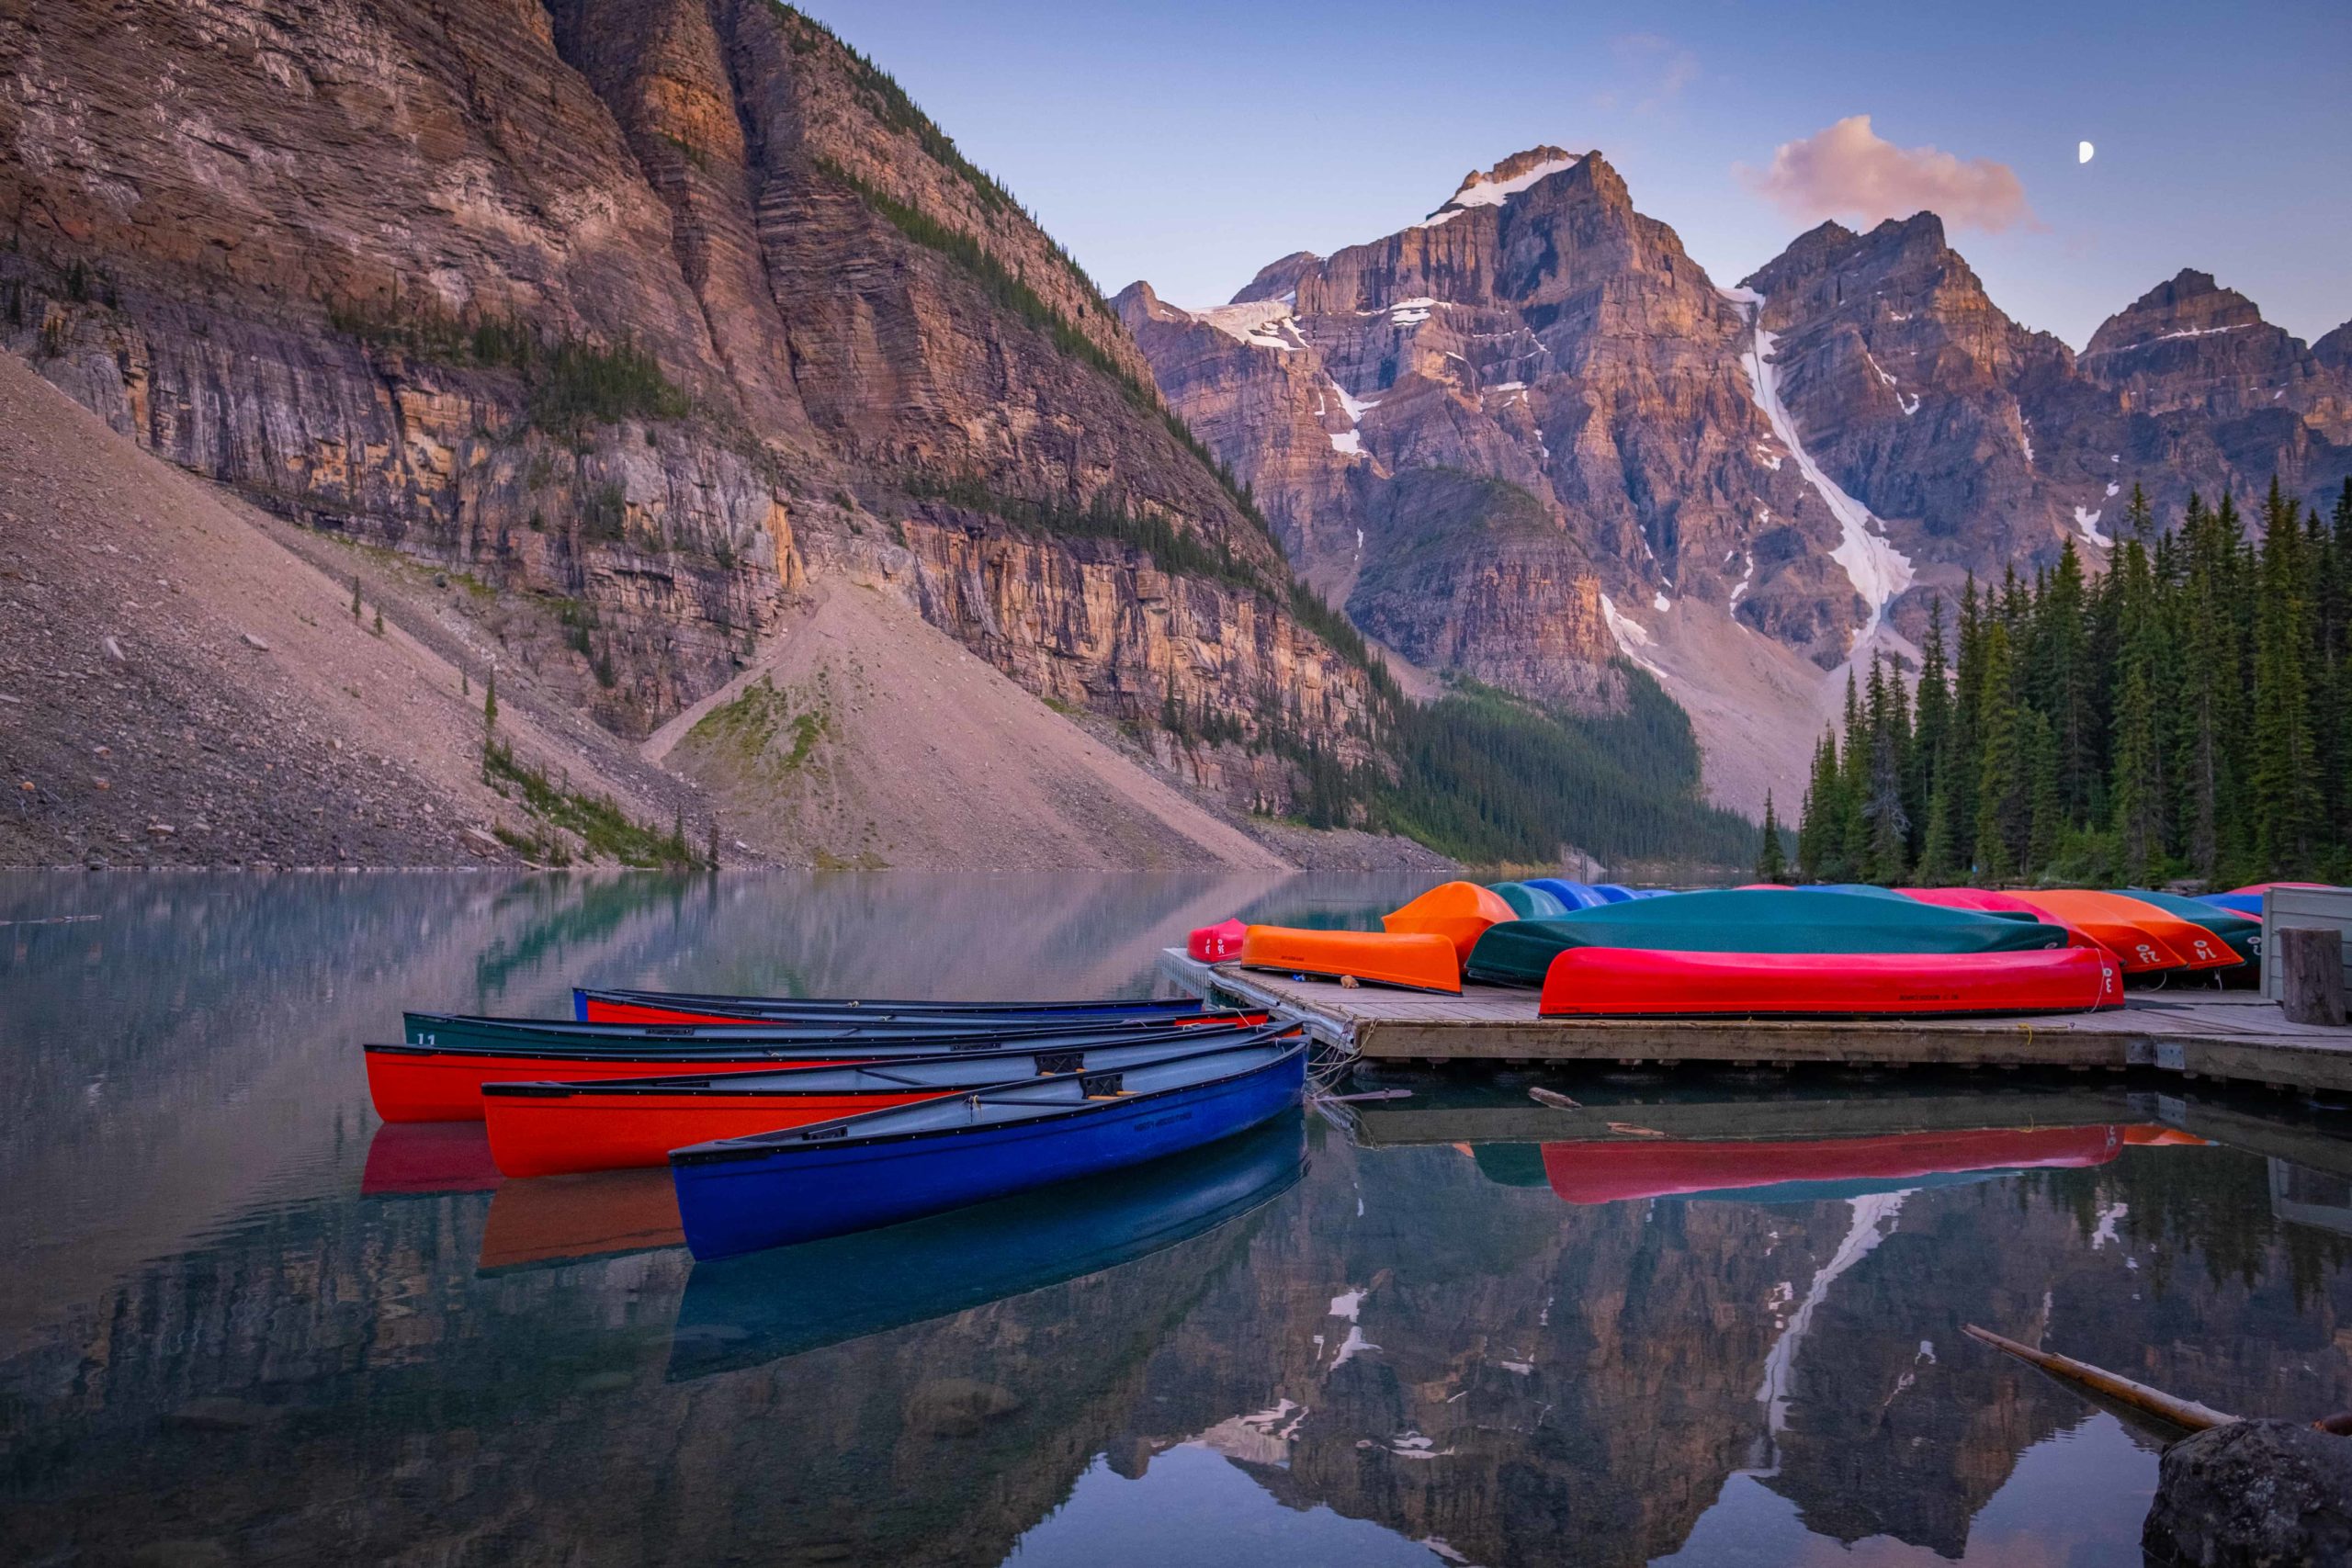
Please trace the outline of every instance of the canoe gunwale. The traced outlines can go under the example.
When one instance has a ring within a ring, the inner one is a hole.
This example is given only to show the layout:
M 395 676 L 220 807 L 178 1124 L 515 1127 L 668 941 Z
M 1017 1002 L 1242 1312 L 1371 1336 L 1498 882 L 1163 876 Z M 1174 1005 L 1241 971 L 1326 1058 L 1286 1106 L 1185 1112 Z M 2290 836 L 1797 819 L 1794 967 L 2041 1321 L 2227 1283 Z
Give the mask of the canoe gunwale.
M 1046 1126 L 1115 1108 L 1129 1111 L 1159 1099 L 1213 1089 L 1282 1069 L 1306 1052 L 1310 1043 L 1301 1029 L 1298 1042 L 1278 1054 L 1229 1073 L 1108 1100 L 1088 1100 L 1010 1122 L 978 1122 L 896 1133 L 856 1133 L 849 1127 L 864 1116 L 888 1113 L 874 1111 L 811 1124 L 777 1134 L 756 1134 L 751 1139 L 717 1140 L 672 1151 L 668 1158 L 673 1168 L 752 1162 L 798 1153 L 829 1154 L 846 1148 L 872 1148 Z M 970 1089 L 947 1091 L 937 1099 L 962 1098 L 979 1103 L 990 1096 L 1035 1084 L 1039 1079 L 1030 1077 Z M 838 1126 L 846 1132 L 814 1139 L 810 1135 Z M 758 1141 L 768 1136 L 780 1139 L 773 1144 Z

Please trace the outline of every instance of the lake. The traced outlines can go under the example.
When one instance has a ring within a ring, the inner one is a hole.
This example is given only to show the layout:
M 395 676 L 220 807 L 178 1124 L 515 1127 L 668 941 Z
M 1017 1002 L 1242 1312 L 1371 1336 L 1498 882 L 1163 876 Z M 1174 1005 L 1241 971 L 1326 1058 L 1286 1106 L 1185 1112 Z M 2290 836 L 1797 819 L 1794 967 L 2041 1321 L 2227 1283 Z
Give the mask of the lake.
M 616 875 L 0 874 L 0 1559 L 25 1563 L 523 1563 L 1518 1564 L 2134 1564 L 2163 1437 L 1964 1338 L 1972 1321 L 2232 1411 L 2311 1418 L 2352 1405 L 2352 1111 L 2150 1077 L 1387 1073 L 1352 1085 L 1411 1093 L 1298 1115 L 1163 1167 L 876 1233 L 710 1266 L 691 1261 L 662 1171 L 501 1182 L 476 1125 L 381 1127 L 368 1111 L 357 1042 L 398 1036 L 401 1007 L 566 1015 L 570 984 L 979 998 L 1148 994 L 1155 950 L 1218 918 L 1359 924 L 1419 889 L 1397 877 L 967 876 L 743 873 L 685 880 Z M 1591 1114 L 1548 1111 L 1525 1093 L 1539 1081 L 1577 1096 Z

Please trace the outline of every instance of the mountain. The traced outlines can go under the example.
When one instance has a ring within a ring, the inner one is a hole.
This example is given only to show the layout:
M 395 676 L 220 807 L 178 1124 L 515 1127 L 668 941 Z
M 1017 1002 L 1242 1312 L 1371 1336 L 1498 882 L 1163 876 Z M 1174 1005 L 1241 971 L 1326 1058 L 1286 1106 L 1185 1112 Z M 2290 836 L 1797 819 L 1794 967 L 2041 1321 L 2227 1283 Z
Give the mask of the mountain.
M 2083 356 L 2001 312 L 1930 212 L 1860 232 L 1824 223 L 1734 288 L 1717 286 L 1667 226 L 1640 213 L 1605 157 L 1545 145 L 1474 173 L 1420 223 L 1327 257 L 1299 252 L 1270 265 L 1227 305 L 1185 311 L 1138 282 L 1115 299 L 1170 402 L 1252 491 L 1306 577 L 1371 636 L 1415 665 L 1587 708 L 1614 701 L 1610 664 L 1622 654 L 1657 676 L 1694 717 L 1715 795 L 1753 811 L 1770 784 L 1793 793 L 1811 739 L 1842 697 L 1846 671 L 1876 652 L 1910 666 L 1932 601 L 1955 599 L 1963 579 L 2053 564 L 2068 541 L 2101 560 L 2124 486 L 2141 482 L 2163 513 L 2192 489 L 2258 488 L 2278 469 L 2305 492 L 2326 491 L 2351 468 L 2341 365 L 2262 323 L 2251 305 L 2188 274 L 2118 318 Z
M 950 637 L 1019 687 L 1035 723 L 1085 726 L 1227 816 L 1295 808 L 1305 737 L 1341 767 L 1373 763 L 1378 682 L 1351 634 L 1295 583 L 1262 521 L 1158 399 L 1135 343 L 1076 265 L 882 73 L 808 19 L 769 0 L 512 0 L 447 11 L 325 0 L 294 17 L 235 0 L 112 5 L 9 6 L 0 74 L 0 343 L 126 438 L 267 513 L 353 546 L 351 570 L 416 562 L 477 586 L 448 605 L 507 679 L 637 742 L 715 696 L 730 703 L 821 599 L 859 584 Z M 724 795 L 741 795 L 741 769 L 701 746 L 670 747 L 665 763 Z M 870 856 L 862 821 L 842 843 L 799 843 L 777 854 Z M 886 699 L 921 673 L 865 671 Z

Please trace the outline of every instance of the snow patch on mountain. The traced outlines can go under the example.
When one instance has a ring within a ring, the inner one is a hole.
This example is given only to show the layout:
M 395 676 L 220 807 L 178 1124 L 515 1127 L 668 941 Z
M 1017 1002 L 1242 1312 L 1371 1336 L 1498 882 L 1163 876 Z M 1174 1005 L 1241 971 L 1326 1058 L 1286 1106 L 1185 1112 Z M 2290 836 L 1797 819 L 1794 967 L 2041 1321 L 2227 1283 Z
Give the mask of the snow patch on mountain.
M 1751 288 L 1724 288 L 1718 293 L 1739 308 L 1750 329 L 1750 345 L 1741 357 L 1754 400 L 1780 442 L 1797 464 L 1801 474 L 1827 506 L 1840 525 L 1841 542 L 1831 553 L 1870 608 L 1869 619 L 1854 637 L 1857 645 L 1877 630 L 1887 604 L 1913 584 L 1914 564 L 1891 544 L 1875 516 L 1828 477 L 1805 449 L 1794 420 L 1781 398 L 1773 355 L 1778 336 L 1760 326 L 1762 297 Z
M 1188 313 L 1230 337 L 1249 344 L 1287 352 L 1300 352 L 1307 346 L 1295 321 L 1290 305 L 1283 300 L 1260 300 L 1207 308 Z
M 1481 206 L 1499 206 L 1549 176 L 1572 169 L 1583 161 L 1581 156 L 1566 155 L 1540 162 L 1516 175 L 1498 182 L 1486 173 L 1472 175 L 1440 211 Z
M 2101 518 L 2103 510 L 2091 510 L 2077 504 L 2073 509 L 2074 520 L 2078 529 L 2087 542 L 2101 547 L 2112 547 L 2114 540 L 2099 531 L 2098 525 Z

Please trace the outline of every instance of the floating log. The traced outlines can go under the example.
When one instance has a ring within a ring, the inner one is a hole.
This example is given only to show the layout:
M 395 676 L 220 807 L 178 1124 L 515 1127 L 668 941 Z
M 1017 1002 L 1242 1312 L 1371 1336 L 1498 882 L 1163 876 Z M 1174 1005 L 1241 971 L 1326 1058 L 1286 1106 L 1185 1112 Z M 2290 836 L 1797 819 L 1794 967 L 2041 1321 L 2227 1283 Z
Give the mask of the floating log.
M 1530 1088 L 1528 1091 L 1531 1099 L 1540 1104 L 1557 1109 L 1581 1109 L 1579 1102 L 1564 1094 L 1539 1086 Z
M 2099 1368 L 2064 1356 L 2037 1349 L 1973 1325 L 1963 1325 L 1963 1331 L 1972 1337 L 2058 1376 L 2075 1382 L 2131 1406 L 2193 1431 L 2235 1423 L 2240 1417 L 2214 1410 L 2197 1402 L 2181 1399 Z

